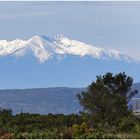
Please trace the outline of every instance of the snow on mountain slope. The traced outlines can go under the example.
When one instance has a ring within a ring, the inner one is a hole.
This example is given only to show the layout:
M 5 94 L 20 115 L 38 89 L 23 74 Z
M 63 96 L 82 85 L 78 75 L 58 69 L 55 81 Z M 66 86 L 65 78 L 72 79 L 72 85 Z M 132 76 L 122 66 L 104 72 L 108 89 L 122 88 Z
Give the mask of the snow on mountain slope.
M 0 42 L 0 57 L 9 55 L 19 57 L 24 56 L 28 53 L 30 53 L 34 55 L 39 61 L 41 63 L 42 63 L 50 59 L 55 55 L 57 56 L 72 55 L 82 57 L 86 56 L 90 56 L 97 59 L 103 59 L 116 60 L 120 60 L 128 62 L 134 62 L 134 60 L 128 56 L 123 54 L 122 53 L 115 50 L 109 50 L 101 48 L 99 48 L 80 42 L 75 40 L 71 40 L 67 38 L 60 34 L 53 38 L 49 38 L 44 36 L 40 37 L 41 36 L 35 36 L 28 40 L 24 40 L 18 39 L 12 41 L 2 40 Z
M 71 40 L 67 38 L 60 34 L 55 37 L 55 45 L 57 46 L 56 51 L 56 53 L 62 54 L 77 55 L 82 56 L 80 57 L 85 56 L 87 56 L 88 55 L 98 59 L 109 59 L 124 60 L 128 62 L 134 61 L 131 59 L 133 58 L 131 58 L 126 55 L 122 54 L 122 53 L 112 49 L 110 50 L 105 49 L 101 48 L 99 48 L 83 43 L 75 40 Z

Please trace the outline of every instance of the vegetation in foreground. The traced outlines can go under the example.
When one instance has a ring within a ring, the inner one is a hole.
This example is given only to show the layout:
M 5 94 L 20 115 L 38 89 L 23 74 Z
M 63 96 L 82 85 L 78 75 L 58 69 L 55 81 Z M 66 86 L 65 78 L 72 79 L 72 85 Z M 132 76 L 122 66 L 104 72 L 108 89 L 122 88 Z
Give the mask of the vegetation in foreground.
M 131 111 L 131 107 L 127 105 L 130 100 L 137 92 L 136 90 L 132 91 L 131 87 L 133 83 L 133 79 L 125 74 L 126 73 L 121 73 L 114 75 L 112 73 L 108 73 L 102 76 L 97 76 L 96 82 L 92 82 L 89 86 L 86 91 L 79 94 L 77 96 L 80 102 L 83 107 L 84 111 L 79 114 L 75 114 L 67 115 L 61 114 L 53 115 L 55 114 L 41 115 L 37 114 L 21 113 L 16 115 L 12 115 L 12 111 L 7 109 L 0 109 L 0 138 L 21 138 L 28 139 L 32 138 L 32 139 L 36 138 L 47 139 L 57 139 L 64 138 L 62 139 L 71 138 L 79 138 L 83 139 L 98 138 L 140 138 L 140 120 L 136 117 L 135 117 Z

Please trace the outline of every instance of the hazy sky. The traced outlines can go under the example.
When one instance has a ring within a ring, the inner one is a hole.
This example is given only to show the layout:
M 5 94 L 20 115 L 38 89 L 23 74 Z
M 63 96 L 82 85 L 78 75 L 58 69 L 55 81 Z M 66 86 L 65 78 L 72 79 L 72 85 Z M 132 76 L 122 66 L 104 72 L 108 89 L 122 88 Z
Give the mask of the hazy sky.
M 116 49 L 122 52 L 140 60 L 140 2 L 0 2 L 0 40 L 3 39 L 11 40 L 17 38 L 27 39 L 35 35 L 43 35 L 52 36 L 61 33 L 65 36 L 69 37 L 69 38 L 78 40 L 99 47 Z

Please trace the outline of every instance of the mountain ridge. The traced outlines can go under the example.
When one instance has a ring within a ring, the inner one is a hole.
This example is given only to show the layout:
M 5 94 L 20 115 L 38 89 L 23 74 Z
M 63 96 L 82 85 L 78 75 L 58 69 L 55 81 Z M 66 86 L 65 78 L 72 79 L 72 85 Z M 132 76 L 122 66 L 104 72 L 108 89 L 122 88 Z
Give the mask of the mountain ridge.
M 128 75 L 133 77 L 135 83 L 139 81 L 140 63 L 137 63 L 134 59 L 127 57 L 121 53 L 117 52 L 118 55 L 116 55 L 116 51 L 109 52 L 102 48 L 98 48 L 75 40 L 71 40 L 67 38 L 62 35 L 58 35 L 54 37 L 40 36 L 35 36 L 28 40 L 23 41 L 19 39 L 10 42 L 10 44 L 6 41 L 0 41 L 0 67 L 1 65 L 0 74 L 0 89 L 11 88 L 19 88 L 42 87 L 54 87 L 58 86 L 67 87 L 85 87 L 93 81 L 91 80 L 95 80 L 97 75 L 102 75 L 108 72 L 114 73 L 115 74 L 120 72 L 124 72 Z
M 53 55 L 57 56 L 58 59 L 61 58 L 66 55 L 71 55 L 80 57 L 89 56 L 96 59 L 109 60 L 119 60 L 119 61 L 123 60 L 127 62 L 137 63 L 138 61 L 116 50 L 112 49 L 97 48 L 97 47 L 75 40 L 69 39 L 61 34 L 59 34 L 53 37 L 41 36 L 34 36 L 28 40 L 16 39 L 12 41 L 2 40 L 0 40 L 0 57 L 5 56 L 11 55 L 12 56 L 21 57 L 26 56 L 29 52 L 37 58 L 40 63 L 43 63 L 49 60 L 55 56 Z
M 80 113 L 78 112 L 82 110 L 82 108 L 77 97 L 77 94 L 81 93 L 81 92 L 86 90 L 86 88 L 78 88 L 60 87 L 53 87 L 48 88 L 42 88 L 22 89 L 14 89 L 0 90 L 0 107 L 5 108 L 11 108 L 14 114 L 24 112 L 32 113 L 47 114 L 51 113 L 58 114 L 65 113 L 63 114 Z M 135 95 L 135 98 L 139 98 L 140 96 L 140 83 L 136 83 L 132 85 L 132 90 L 136 89 L 139 91 L 138 95 Z
M 76 95 L 84 90 L 84 88 L 72 88 L 65 87 L 61 87 L 57 88 L 44 88 L 26 89 L 18 89 L 8 90 L 10 89 L 4 90 L 0 90 L 0 107 L 5 108 L 11 108 L 14 114 L 23 112 L 34 113 L 46 114 L 51 113 L 61 113 L 68 114 L 75 113 L 79 113 L 79 112 L 81 108 L 77 98 Z

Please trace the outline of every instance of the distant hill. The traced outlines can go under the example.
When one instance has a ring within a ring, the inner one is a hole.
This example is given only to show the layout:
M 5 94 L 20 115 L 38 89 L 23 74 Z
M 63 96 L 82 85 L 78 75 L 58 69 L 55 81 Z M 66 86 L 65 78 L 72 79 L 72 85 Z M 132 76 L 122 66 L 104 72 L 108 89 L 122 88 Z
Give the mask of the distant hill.
M 44 114 L 53 113 L 57 114 L 58 113 L 62 113 L 66 114 L 77 113 L 82 109 L 76 96 L 79 93 L 85 90 L 85 88 L 69 88 L 61 87 L 58 87 L 54 88 L 47 88 L 27 89 L 22 89 L 4 90 L 0 90 L 0 107 L 5 108 L 10 108 L 12 109 L 14 114 L 17 113 L 23 112 L 36 113 Z M 139 97 L 140 99 L 140 83 L 138 83 L 133 85 L 133 89 L 135 89 L 139 90 L 139 93 L 134 97 Z
M 135 95 L 136 98 L 140 98 L 140 83 L 137 83 L 133 85 L 133 89 L 135 89 L 139 91 L 137 95 Z
M 27 112 L 32 113 L 48 114 L 49 113 L 62 113 L 67 114 L 74 113 L 78 113 L 81 108 L 79 104 L 79 102 L 76 96 L 79 93 L 85 89 L 83 88 L 64 88 L 58 87 L 60 88 L 47 88 L 29 89 L 22 89 L 4 90 L 0 90 L 0 107 L 4 108 L 8 108 L 12 109 L 13 113 Z

